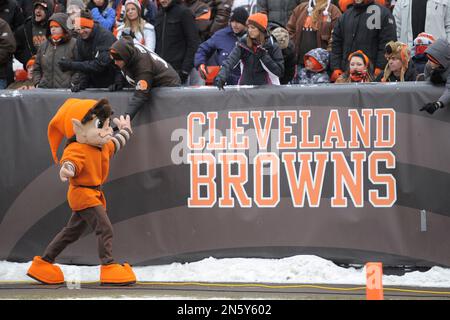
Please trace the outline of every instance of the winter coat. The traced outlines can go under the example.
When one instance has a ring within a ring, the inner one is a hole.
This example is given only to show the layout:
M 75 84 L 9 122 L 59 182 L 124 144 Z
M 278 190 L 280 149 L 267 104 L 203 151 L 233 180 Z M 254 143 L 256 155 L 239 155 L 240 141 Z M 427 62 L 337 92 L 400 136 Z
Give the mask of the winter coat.
M 7 73 L 8 67 L 11 63 L 13 54 L 16 49 L 16 42 L 12 31 L 10 27 L 6 21 L 0 18 L 0 79 L 7 79 Z
M 257 11 L 266 13 L 268 16 L 268 20 L 270 21 L 279 23 L 281 26 L 285 26 L 289 19 L 293 11 L 301 2 L 301 0 L 257 0 Z
M 436 39 L 441 38 L 445 39 L 450 42 L 450 3 L 446 0 L 428 0 L 426 9 L 425 32 L 433 35 Z M 411 23 L 411 13 L 412 11 L 411 0 L 397 0 L 393 13 L 396 21 L 396 33 L 399 41 L 406 43 L 411 47 L 413 46 L 413 35 Z
M 211 23 L 209 36 L 211 36 L 219 30 L 224 28 L 228 25 L 234 0 L 210 0 L 209 3 L 211 9 L 212 19 L 212 23 Z
M 192 12 L 186 7 L 177 3 L 176 1 L 172 1 L 170 5 L 166 8 L 161 7 L 156 18 L 155 28 L 156 34 L 156 53 L 165 60 L 170 63 L 177 72 L 183 71 L 189 73 L 193 67 L 195 53 L 200 42 L 199 35 Z
M 57 13 L 52 15 L 49 21 L 56 21 L 61 25 L 65 32 L 65 37 L 63 37 L 59 43 L 54 44 L 51 39 L 50 28 L 48 29 L 47 36 L 47 41 L 41 45 L 37 52 L 36 59 L 33 70 L 33 82 L 36 87 L 43 88 L 70 88 L 72 82 L 75 82 L 75 73 L 71 71 L 64 72 L 59 68 L 58 63 L 61 59 L 74 60 L 76 49 L 76 40 L 70 37 L 70 31 L 67 26 L 67 15 L 62 13 Z
M 195 21 L 199 34 L 201 41 L 204 41 L 209 38 L 209 30 L 211 26 L 212 21 L 210 20 L 211 16 L 211 10 L 208 4 L 203 1 L 199 0 L 189 0 L 191 1 L 185 0 L 185 4 L 191 11 L 194 16 Z
M 294 42 L 296 55 L 298 55 L 300 51 L 300 47 L 301 41 L 302 31 L 305 21 L 308 16 L 308 2 L 302 3 L 294 9 L 292 14 L 290 17 L 286 27 L 290 35 L 291 40 Z M 317 39 L 317 48 L 321 48 L 331 50 L 331 37 L 333 29 L 338 20 L 342 15 L 340 9 L 331 3 L 329 10 L 330 21 L 325 21 L 320 18 L 318 22 Z
M 281 50 L 275 41 L 270 37 L 266 38 L 266 41 L 263 47 L 267 52 L 259 59 L 253 49 L 247 46 L 247 36 L 243 36 L 232 51 L 227 59 L 223 62 L 222 67 L 218 75 L 221 79 L 227 79 L 234 67 L 240 63 L 241 69 L 241 77 L 238 82 L 239 85 L 259 85 L 272 84 L 279 85 L 280 83 L 279 78 L 283 76 L 284 72 L 284 62 Z
M 46 41 L 46 36 L 48 28 L 48 21 L 53 12 L 53 0 L 41 0 L 47 4 L 47 8 L 44 8 L 46 14 L 46 18 L 42 21 L 38 23 L 35 20 L 34 9 L 31 16 L 26 19 L 24 24 L 22 25 L 16 30 L 15 35 L 17 43 L 17 49 L 15 55 L 16 59 L 20 61 L 24 66 L 24 70 L 26 64 L 30 58 L 36 54 L 38 49 L 40 45 Z
M 20 7 L 15 0 L 0 0 L 0 18 L 6 21 L 9 25 L 12 31 L 14 32 L 24 23 L 25 19 L 23 15 L 22 11 Z
M 148 48 L 130 41 L 129 38 L 123 38 L 119 41 L 115 42 L 112 47 L 123 59 L 125 64 L 121 71 L 125 78 L 132 86 L 136 88 L 128 109 L 128 114 L 133 117 L 149 97 L 151 89 L 155 87 L 171 87 L 180 85 L 180 79 L 177 73 L 169 64 L 156 54 L 148 50 Z
M 390 41 L 396 41 L 395 21 L 389 9 L 375 4 L 372 2 L 359 8 L 352 6 L 341 16 L 336 24 L 332 34 L 331 69 L 333 71 L 337 69 L 346 70 L 348 63 L 348 55 L 358 50 L 362 50 L 368 57 L 375 68 L 384 69 L 387 62 L 384 55 L 385 47 L 386 43 Z M 371 24 L 368 22 L 374 21 L 371 11 L 366 9 L 370 4 L 378 7 L 380 11 L 381 28 L 368 28 Z
M 439 99 L 446 107 L 450 106 L 450 45 L 447 41 L 442 39 L 438 39 L 430 46 L 426 49 L 425 53 L 429 54 L 437 60 L 443 67 L 442 69 L 432 70 L 428 63 L 425 66 L 425 80 L 431 81 L 435 84 L 446 84 L 446 89 L 443 95 Z
M 414 63 L 410 61 L 407 69 L 404 76 L 404 81 L 416 81 L 417 77 L 417 74 L 416 69 Z M 400 82 L 400 78 L 398 78 L 392 73 L 391 73 L 386 81 L 387 82 Z M 376 77 L 375 82 L 383 82 L 382 80 L 384 76 L 384 70 Z
M 81 88 L 104 88 L 114 83 L 122 82 L 121 72 L 114 66 L 110 57 L 109 50 L 111 46 L 116 40 L 113 34 L 109 31 L 100 26 L 96 21 L 92 32 L 89 38 L 85 40 L 78 38 L 76 44 L 77 48 L 76 52 L 75 61 L 71 64 L 74 70 L 79 72 L 80 76 L 76 84 L 79 83 Z
M 116 13 L 114 9 L 108 7 L 108 1 L 106 0 L 104 1 L 104 5 L 100 8 L 95 5 L 92 0 L 88 3 L 88 7 L 91 12 L 93 19 L 98 22 L 101 26 L 107 30 L 112 31 L 115 24 Z
M 202 64 L 208 65 L 209 58 L 214 57 L 214 64 L 209 63 L 211 65 L 221 66 L 228 57 L 231 52 L 234 48 L 239 38 L 233 31 L 230 26 L 225 28 L 218 31 L 209 39 L 201 44 L 196 52 L 195 57 L 194 66 L 197 68 Z M 227 79 L 227 83 L 231 85 L 236 85 L 240 77 L 241 73 L 239 66 L 236 66 L 232 71 Z
M 327 70 L 329 62 L 329 53 L 325 50 L 321 48 L 311 50 L 304 56 L 310 56 L 316 59 L 324 69 L 322 72 L 314 72 L 309 70 L 305 68 L 302 68 L 298 75 L 299 84 L 308 84 L 329 83 L 330 79 L 328 75 Z
M 416 70 L 416 71 L 418 75 L 424 73 L 426 63 L 428 62 L 428 59 L 425 54 L 420 54 L 412 57 Z
M 151 50 L 151 51 L 155 51 L 156 41 L 155 31 L 154 26 L 148 23 L 145 23 L 144 27 L 143 34 L 140 32 L 135 33 L 135 36 L 134 40 L 135 42 L 145 46 Z M 122 33 L 125 26 L 123 23 L 121 26 L 117 28 L 117 39 L 120 39 L 122 37 Z

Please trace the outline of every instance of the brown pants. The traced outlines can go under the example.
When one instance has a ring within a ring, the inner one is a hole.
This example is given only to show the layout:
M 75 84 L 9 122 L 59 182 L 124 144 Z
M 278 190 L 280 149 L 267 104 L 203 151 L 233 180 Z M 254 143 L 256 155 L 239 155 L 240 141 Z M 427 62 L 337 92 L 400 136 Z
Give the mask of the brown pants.
M 66 227 L 59 233 L 56 236 L 48 246 L 45 251 L 42 259 L 53 264 L 58 255 L 69 245 L 79 239 L 89 225 L 94 230 L 97 237 L 98 245 L 98 252 L 100 260 L 103 265 L 114 263 L 114 260 L 112 256 L 112 246 L 113 230 L 112 225 L 103 206 L 96 206 L 72 213 L 72 215 Z

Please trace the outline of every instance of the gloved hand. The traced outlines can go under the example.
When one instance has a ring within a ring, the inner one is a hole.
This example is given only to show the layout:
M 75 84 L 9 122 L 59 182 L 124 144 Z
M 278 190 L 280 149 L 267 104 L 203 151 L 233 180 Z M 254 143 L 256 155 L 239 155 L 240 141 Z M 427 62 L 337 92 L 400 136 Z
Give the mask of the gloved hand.
M 443 103 L 441 101 L 437 101 L 437 102 L 428 103 L 423 106 L 420 110 L 421 111 L 426 111 L 430 114 L 432 114 L 437 110 L 444 107 Z
M 335 70 L 334 70 L 330 78 L 331 83 L 332 82 L 334 82 L 345 72 L 341 71 L 343 70 L 337 69 Z
M 129 129 L 131 133 L 133 132 L 131 126 L 131 122 L 129 113 L 124 116 L 122 114 L 119 118 L 115 118 L 113 119 L 114 125 L 115 123 L 119 130 L 124 129 Z
M 217 76 L 214 80 L 214 85 L 220 90 L 225 90 L 224 88 L 226 81 L 226 80 L 219 76 Z
M 189 73 L 183 70 L 182 70 L 178 73 L 181 81 L 181 84 L 185 84 L 187 81 L 189 74 Z
M 208 79 L 207 78 L 208 73 L 209 73 L 206 66 L 204 65 L 206 64 L 201 64 L 198 69 L 200 77 L 204 80 Z
M 61 70 L 62 71 L 64 72 L 72 70 L 72 61 L 69 60 L 65 58 L 63 58 L 58 61 L 58 65 Z
M 264 55 L 268 53 L 267 49 L 260 45 L 258 46 L 257 47 L 256 52 L 255 54 L 258 59 L 261 59 Z
M 112 92 L 115 91 L 121 91 L 123 88 L 124 87 L 122 83 L 113 83 L 115 84 L 111 84 L 108 88 L 108 90 Z
M 383 70 L 379 68 L 375 68 L 374 72 L 374 76 L 377 77 Z
M 72 92 L 78 92 L 82 90 L 81 85 L 79 84 L 71 84 L 71 87 L 70 88 Z
M 73 164 L 69 161 L 65 161 L 67 162 L 64 162 L 60 170 L 59 174 L 61 181 L 65 182 L 66 180 L 67 182 L 68 178 L 73 177 L 75 174 L 75 168 Z

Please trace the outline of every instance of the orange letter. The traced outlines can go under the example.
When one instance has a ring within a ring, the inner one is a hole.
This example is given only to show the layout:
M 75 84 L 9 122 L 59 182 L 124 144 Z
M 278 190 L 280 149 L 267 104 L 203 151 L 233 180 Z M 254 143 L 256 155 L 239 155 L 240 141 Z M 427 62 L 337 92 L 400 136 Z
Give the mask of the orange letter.
M 277 206 L 280 200 L 280 191 L 279 168 L 280 163 L 278 156 L 274 153 L 260 153 L 255 157 L 254 172 L 254 201 L 258 207 L 270 207 L 272 208 Z M 270 196 L 266 197 L 264 195 L 264 163 L 269 163 L 270 167 Z
M 230 111 L 228 115 L 231 124 L 230 133 L 230 137 L 231 141 L 229 144 L 229 148 L 232 149 L 245 150 L 249 148 L 249 141 L 247 136 L 242 136 L 242 142 L 238 142 L 237 136 L 244 133 L 244 128 L 238 126 L 237 121 L 239 118 L 242 119 L 242 124 L 248 125 L 249 121 L 249 115 L 248 111 L 239 112 L 237 111 Z
M 188 199 L 188 207 L 213 207 L 216 202 L 216 184 L 215 180 L 216 176 L 216 159 L 212 154 L 204 153 L 206 154 L 199 153 L 201 154 L 190 153 L 187 160 L 190 165 L 190 178 L 191 182 L 190 187 L 191 191 L 190 196 Z M 207 166 L 206 175 L 200 175 L 200 166 L 204 162 Z M 200 194 L 200 187 L 202 186 L 206 187 L 206 196 L 202 197 Z
M 310 114 L 311 114 L 310 110 L 302 110 L 299 112 L 300 116 L 302 125 L 302 133 L 301 137 L 300 146 L 298 146 L 302 149 L 319 149 L 320 147 L 320 138 L 317 134 L 313 137 L 313 141 L 309 141 L 309 122 Z
M 266 119 L 264 127 L 264 130 L 261 129 L 261 124 L 260 120 L 261 116 L 261 111 L 253 111 L 251 112 L 251 116 L 253 119 L 254 125 L 259 146 L 260 149 L 265 150 L 267 149 L 268 140 L 273 117 L 274 117 L 275 113 L 274 111 L 264 111 L 264 116 Z
M 244 184 L 248 181 L 248 162 L 246 154 L 236 153 L 238 154 L 230 153 L 219 154 L 219 161 L 222 165 L 222 196 L 219 200 L 219 207 L 234 207 L 234 198 L 231 197 L 231 189 L 233 189 L 241 207 L 251 207 L 251 199 L 248 197 L 244 188 Z M 234 175 L 231 174 L 231 163 L 238 163 L 238 172 Z
M 333 148 L 333 143 L 331 140 L 332 138 L 336 138 L 336 148 L 346 148 L 346 142 L 344 139 L 342 128 L 338 111 L 339 110 L 333 109 L 330 112 L 327 126 L 326 133 L 324 141 L 322 145 L 323 148 Z
M 304 207 L 304 203 L 305 193 L 306 193 L 310 207 L 319 207 L 323 184 L 326 166 L 328 159 L 328 152 L 316 152 L 314 155 L 316 166 L 315 176 L 313 180 L 311 168 L 312 154 L 311 152 L 299 152 L 298 157 L 300 161 L 300 172 L 298 176 L 295 169 L 296 153 L 286 152 L 282 154 L 282 160 L 285 166 L 286 173 L 288 178 L 288 182 L 294 207 Z
M 209 123 L 209 139 L 207 147 L 208 150 L 221 150 L 225 149 L 227 144 L 226 137 L 222 136 L 220 138 L 219 142 L 216 142 L 216 121 L 218 117 L 218 112 L 207 112 L 207 115 Z
M 361 117 L 356 109 L 349 109 L 348 113 L 350 117 L 351 127 L 351 140 L 349 144 L 349 148 L 359 148 L 360 144 L 357 138 L 357 134 L 363 143 L 364 148 L 371 148 L 371 136 L 370 131 L 371 125 L 370 120 L 373 113 L 371 109 L 363 109 L 362 114 L 364 118 L 364 126 L 362 123 Z
M 374 148 L 390 148 L 395 145 L 396 137 L 396 115 L 395 110 L 391 109 L 375 109 L 375 113 L 377 126 L 377 130 L 376 139 L 374 143 Z M 383 121 L 384 117 L 387 117 L 388 137 L 385 141 L 384 137 L 384 125 Z
M 198 112 L 191 112 L 188 116 L 188 126 L 187 124 L 188 132 L 188 148 L 191 150 L 202 150 L 205 146 L 205 138 L 203 137 L 199 137 L 198 142 L 194 142 L 194 137 L 195 133 L 194 122 L 197 118 L 200 125 L 204 125 L 205 123 L 205 117 L 204 113 Z
M 366 159 L 366 152 L 351 152 L 351 159 L 354 165 L 355 174 L 352 174 L 351 170 L 343 153 L 344 152 L 332 152 L 331 158 L 334 163 L 334 196 L 331 200 L 331 207 L 347 207 L 347 199 L 344 195 L 344 184 L 345 184 L 355 206 L 356 207 L 363 207 L 364 198 L 363 181 L 363 164 Z
M 286 118 L 289 118 L 292 124 L 297 124 L 296 111 L 291 111 L 277 111 L 277 116 L 279 119 L 279 140 L 277 144 L 277 149 L 296 149 L 297 143 L 297 138 L 294 134 L 287 142 L 286 139 L 286 134 L 292 133 L 292 127 L 286 125 Z
M 395 169 L 395 156 L 392 152 L 384 151 L 373 151 L 369 156 L 369 177 L 370 181 L 374 184 L 382 184 L 386 185 L 386 197 L 380 196 L 379 190 L 369 190 L 369 200 L 371 204 L 375 207 L 391 207 L 395 203 L 397 199 L 396 186 L 396 181 L 395 177 L 390 174 L 379 174 L 378 170 L 379 162 L 383 161 L 386 162 L 386 168 L 391 169 Z

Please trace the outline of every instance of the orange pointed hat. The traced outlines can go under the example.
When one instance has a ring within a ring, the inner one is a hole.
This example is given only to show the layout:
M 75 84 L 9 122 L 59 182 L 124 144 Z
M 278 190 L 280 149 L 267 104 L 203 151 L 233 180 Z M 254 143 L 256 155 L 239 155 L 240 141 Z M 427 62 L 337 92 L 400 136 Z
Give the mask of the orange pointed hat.
M 64 102 L 50 122 L 48 126 L 48 138 L 53 158 L 56 164 L 58 163 L 57 150 L 64 137 L 68 139 L 75 135 L 73 128 L 72 119 L 82 120 L 86 115 L 98 102 L 97 100 L 87 99 L 79 99 L 69 98 Z

